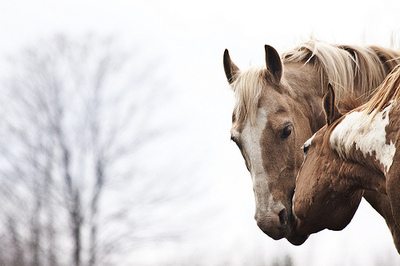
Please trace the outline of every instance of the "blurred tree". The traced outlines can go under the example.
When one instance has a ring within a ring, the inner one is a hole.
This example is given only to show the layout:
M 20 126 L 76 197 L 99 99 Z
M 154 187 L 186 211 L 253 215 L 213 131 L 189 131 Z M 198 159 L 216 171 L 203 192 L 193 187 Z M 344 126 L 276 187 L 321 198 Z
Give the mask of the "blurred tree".
M 293 260 L 291 256 L 290 255 L 286 255 L 282 258 L 275 258 L 272 264 L 272 266 L 294 266 Z
M 165 77 L 161 77 L 156 63 L 142 58 L 135 48 L 133 54 L 128 53 L 111 38 L 100 38 L 90 34 L 79 40 L 73 40 L 61 34 L 29 48 L 10 60 L 9 75 L 4 84 L 0 101 L 1 115 L 0 136 L 0 198 L 2 209 L 0 220 L 3 225 L 0 229 L 0 242 L 11 251 L 6 254 L 0 253 L 0 260 L 9 265 L 55 266 L 59 265 L 90 266 L 107 264 L 116 253 L 129 249 L 135 242 L 144 238 L 138 229 L 150 225 L 146 215 L 138 216 L 131 204 L 134 198 L 143 209 L 161 205 L 174 197 L 162 190 L 153 188 L 159 181 L 136 178 L 139 167 L 136 162 L 138 151 L 162 133 L 152 125 L 152 118 L 165 96 L 160 90 L 168 87 Z M 179 236 L 178 230 L 160 233 L 163 238 Z M 133 191 L 127 191 L 127 187 L 138 189 Z

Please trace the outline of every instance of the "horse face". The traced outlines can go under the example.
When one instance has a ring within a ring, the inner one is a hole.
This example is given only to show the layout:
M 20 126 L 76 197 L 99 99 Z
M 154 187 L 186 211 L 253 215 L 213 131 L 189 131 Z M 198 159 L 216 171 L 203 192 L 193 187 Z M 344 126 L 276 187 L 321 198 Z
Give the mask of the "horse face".
M 302 161 L 302 153 L 299 147 L 311 133 L 309 121 L 304 114 L 304 110 L 300 110 L 284 87 L 281 81 L 282 67 L 279 56 L 273 47 L 266 46 L 267 68 L 242 72 L 231 62 L 227 50 L 224 55 L 224 65 L 227 78 L 236 94 L 238 100 L 232 118 L 231 138 L 238 146 L 244 158 L 252 179 L 256 205 L 255 217 L 257 224 L 263 232 L 274 239 L 279 239 L 285 237 L 293 244 L 302 244 L 308 236 L 294 234 L 294 228 L 291 203 L 295 182 L 295 177 Z
M 261 97 L 256 113 L 255 122 L 248 120 L 241 121 L 234 118 L 231 132 L 232 138 L 240 149 L 252 179 L 256 205 L 255 219 L 261 230 L 274 239 L 279 239 L 285 237 L 294 244 L 304 243 L 306 236 L 293 235 L 293 220 L 291 202 L 295 184 L 295 177 L 303 158 L 302 152 L 299 148 L 307 136 L 311 135 L 311 130 L 306 119 L 285 94 L 280 93 L 273 89 L 264 89 L 263 93 L 269 97 Z
M 331 148 L 329 145 L 328 126 L 325 126 L 304 144 L 303 148 L 306 155 L 296 179 L 296 188 L 293 200 L 293 211 L 296 218 L 296 232 L 299 234 L 309 234 L 317 232 L 324 229 L 337 230 L 342 230 L 350 222 L 356 211 L 361 200 L 362 194 L 360 190 L 355 192 L 345 178 L 341 178 L 341 172 L 348 167 Z

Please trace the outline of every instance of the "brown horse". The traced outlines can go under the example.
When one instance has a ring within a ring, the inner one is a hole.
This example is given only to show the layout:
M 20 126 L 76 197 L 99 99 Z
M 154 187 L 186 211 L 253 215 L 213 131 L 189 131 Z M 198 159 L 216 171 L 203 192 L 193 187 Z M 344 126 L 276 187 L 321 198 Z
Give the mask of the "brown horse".
M 339 99 L 350 96 L 357 97 L 365 101 L 388 73 L 397 63 L 394 59 L 399 55 L 394 52 L 383 48 L 375 47 L 336 46 L 316 41 L 310 41 L 285 54 L 281 58 L 273 47 L 265 45 L 266 67 L 258 68 L 242 71 L 231 61 L 228 51 L 225 51 L 223 60 L 226 76 L 236 96 L 236 103 L 232 117 L 231 139 L 238 145 L 252 178 L 256 204 L 255 218 L 260 229 L 274 239 L 287 238 L 292 244 L 301 244 L 307 239 L 307 235 L 294 232 L 294 222 L 291 203 L 295 185 L 295 178 L 303 159 L 303 155 L 299 148 L 303 143 L 325 123 L 324 115 L 320 103 L 329 83 L 333 84 Z M 388 209 L 387 205 L 380 206 L 382 200 L 377 200 L 380 195 L 370 194 L 368 201 L 381 213 Z
M 364 190 L 368 190 L 387 195 L 392 213 L 393 219 L 391 227 L 400 226 L 400 151 L 400 90 L 400 64 L 388 76 L 380 86 L 375 94 L 368 102 L 344 115 L 339 112 L 335 104 L 334 90 L 330 89 L 323 101 L 326 115 L 327 125 L 322 128 L 304 144 L 303 149 L 306 156 L 297 177 L 293 205 L 294 213 L 297 219 L 297 232 L 304 234 L 313 233 L 326 228 L 335 230 L 344 228 L 351 220 L 360 201 Z M 400 236 L 397 231 L 393 233 L 397 250 L 400 252 L 398 240 Z

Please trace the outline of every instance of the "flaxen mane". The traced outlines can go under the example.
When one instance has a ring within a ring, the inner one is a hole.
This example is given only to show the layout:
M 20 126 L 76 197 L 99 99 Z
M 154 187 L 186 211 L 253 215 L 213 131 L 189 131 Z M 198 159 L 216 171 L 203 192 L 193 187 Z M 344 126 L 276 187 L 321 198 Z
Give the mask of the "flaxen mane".
M 289 63 L 295 63 L 312 64 L 318 73 L 320 73 L 322 83 L 320 88 L 325 92 L 328 83 L 331 83 L 335 90 L 335 91 L 339 98 L 343 95 L 345 90 L 354 91 L 354 85 L 355 73 L 353 69 L 354 68 L 353 59 L 347 51 L 336 46 L 325 43 L 312 40 L 299 46 L 293 50 L 288 52 L 283 55 L 284 64 Z
M 321 77 L 321 89 L 324 94 L 327 90 L 327 85 L 329 82 L 333 86 L 337 97 L 340 101 L 343 95 L 347 95 L 359 97 L 366 99 L 374 91 L 389 72 L 400 62 L 399 55 L 390 50 L 375 46 L 365 47 L 361 47 L 346 45 L 332 45 L 318 41 L 312 40 L 301 45 L 293 50 L 283 54 L 282 58 L 283 64 L 295 63 L 310 64 L 314 66 Z M 235 81 L 232 85 L 236 96 L 235 116 L 240 122 L 249 119 L 251 123 L 254 123 L 256 115 L 258 103 L 263 88 L 268 85 L 268 80 L 269 74 L 265 68 L 252 68 L 252 69 L 239 73 Z
M 374 46 L 370 46 L 370 47 L 377 55 L 384 66 L 386 74 L 390 73 L 396 65 L 397 66 L 400 62 L 399 57 L 400 55 L 392 50 L 383 48 L 383 47 Z
M 294 50 L 284 54 L 284 63 L 294 62 L 311 63 L 316 67 L 322 78 L 321 89 L 326 92 L 328 83 L 332 84 L 339 101 L 343 95 L 352 95 L 357 94 L 362 97 L 368 97 L 381 82 L 393 67 L 391 65 L 385 66 L 388 59 L 393 59 L 400 55 L 390 55 L 385 49 L 377 47 L 362 47 L 346 45 L 334 45 L 312 40 L 300 46 Z M 379 51 L 386 56 L 381 57 L 376 53 Z M 385 71 L 387 67 L 389 71 Z
M 346 45 L 341 45 L 337 47 L 345 50 L 352 56 L 353 60 L 353 69 L 355 74 L 354 77 L 354 87 L 359 89 L 362 94 L 362 100 L 367 100 L 371 94 L 374 89 L 380 84 L 385 77 L 391 70 L 394 66 L 387 65 L 388 67 L 385 66 L 386 62 L 386 57 L 381 57 L 370 47 L 361 47 Z M 383 50 L 383 48 L 376 47 L 377 51 Z
M 360 110 L 364 110 L 369 113 L 376 113 L 380 111 L 386 107 L 391 101 L 395 101 L 400 99 L 400 65 L 397 65 L 392 71 L 385 79 L 382 83 L 378 88 L 376 92 L 369 101 L 362 106 Z

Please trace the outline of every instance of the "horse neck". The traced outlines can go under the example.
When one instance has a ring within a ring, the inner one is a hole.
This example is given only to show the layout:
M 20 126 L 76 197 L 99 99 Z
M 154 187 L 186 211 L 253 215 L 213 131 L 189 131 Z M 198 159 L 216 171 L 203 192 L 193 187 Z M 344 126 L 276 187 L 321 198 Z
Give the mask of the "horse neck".
M 371 118 L 365 116 L 364 112 L 360 112 L 356 109 L 337 120 L 333 126 L 329 127 L 329 132 L 327 132 L 327 138 L 324 145 L 328 147 L 337 158 L 333 160 L 339 163 L 340 174 L 342 179 L 349 180 L 356 186 L 361 189 L 377 191 L 385 194 L 385 166 L 381 161 L 387 157 L 382 157 L 382 154 L 391 154 L 393 146 L 385 144 L 385 139 L 383 139 L 381 130 L 385 130 L 384 122 L 380 121 L 368 120 Z M 383 140 L 383 146 L 379 143 Z

